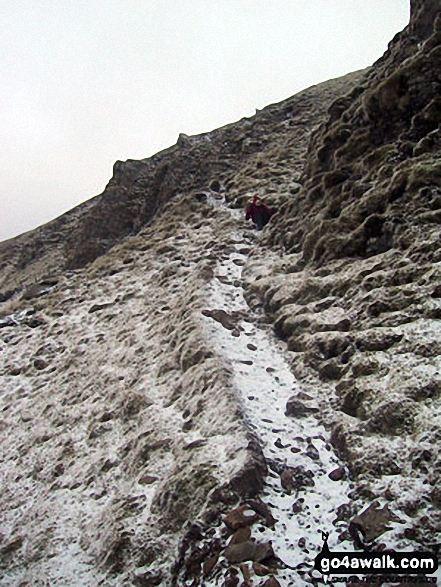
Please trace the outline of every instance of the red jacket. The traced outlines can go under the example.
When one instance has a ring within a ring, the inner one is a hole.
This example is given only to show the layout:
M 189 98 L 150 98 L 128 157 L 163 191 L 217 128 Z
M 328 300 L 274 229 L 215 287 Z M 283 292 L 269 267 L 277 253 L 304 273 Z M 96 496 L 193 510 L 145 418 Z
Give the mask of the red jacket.
M 250 217 L 253 222 L 257 222 L 258 216 L 261 214 L 263 214 L 267 222 L 273 214 L 270 208 L 266 204 L 262 203 L 264 202 L 256 203 L 259 198 L 256 194 L 253 198 L 253 202 L 247 207 L 246 212 L 246 220 L 250 219 Z

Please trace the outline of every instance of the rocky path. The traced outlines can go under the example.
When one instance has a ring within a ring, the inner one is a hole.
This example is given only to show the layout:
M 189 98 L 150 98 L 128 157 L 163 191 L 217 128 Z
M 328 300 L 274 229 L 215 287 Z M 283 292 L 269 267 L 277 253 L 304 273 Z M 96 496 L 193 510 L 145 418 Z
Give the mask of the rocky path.
M 238 229 L 226 247 L 224 257 L 218 263 L 214 279 L 209 287 L 205 316 L 207 337 L 234 373 L 234 381 L 246 421 L 262 447 L 268 470 L 265 486 L 261 496 L 269 514 L 264 522 L 253 525 L 251 540 L 263 544 L 271 543 L 279 568 L 275 575 L 279 584 L 284 587 L 310 584 L 314 577 L 319 579 L 320 575 L 312 569 L 314 559 L 323 545 L 321 531 L 331 531 L 330 546 L 334 546 L 339 535 L 339 516 L 348 500 L 349 484 L 345 479 L 345 471 L 326 439 L 327 434 L 316 418 L 318 410 L 313 397 L 303 392 L 295 380 L 289 366 L 283 344 L 276 340 L 271 331 L 248 307 L 244 299 L 241 284 L 241 272 L 256 235 L 252 230 L 243 229 L 243 220 L 238 214 Z M 265 559 L 258 561 L 242 546 L 243 554 L 225 551 L 227 561 L 238 563 L 247 585 L 261 585 L 263 579 L 256 576 L 256 569 L 264 573 Z M 221 577 L 215 576 L 205 583 L 207 587 L 223 585 Z M 249 533 L 243 532 L 244 542 L 250 542 Z

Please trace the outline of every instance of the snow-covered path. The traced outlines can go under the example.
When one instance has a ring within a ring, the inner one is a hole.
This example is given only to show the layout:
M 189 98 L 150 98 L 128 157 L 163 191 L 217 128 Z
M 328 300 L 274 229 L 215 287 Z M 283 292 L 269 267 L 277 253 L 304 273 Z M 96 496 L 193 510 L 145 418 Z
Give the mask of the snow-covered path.
M 341 466 L 326 439 L 326 432 L 314 416 L 318 410 L 312 397 L 302 392 L 290 369 L 283 344 L 274 337 L 269 327 L 259 323 L 258 317 L 251 312 L 244 299 L 241 284 L 242 269 L 253 240 L 253 232 L 239 229 L 231 238 L 227 253 L 217 266 L 215 277 L 209 287 L 206 317 L 207 335 L 217 353 L 223 357 L 233 371 L 235 386 L 239 395 L 246 421 L 260 442 L 269 470 L 262 497 L 277 522 L 273 528 L 258 526 L 259 535 L 253 537 L 260 541 L 271 541 L 276 555 L 288 566 L 276 576 L 282 587 L 307 584 L 302 578 L 306 572 L 310 583 L 311 575 L 321 577 L 311 567 L 323 544 L 321 531 L 330 532 L 329 547 L 336 546 L 338 535 L 337 509 L 348 502 L 349 483 L 344 480 L 332 481 L 328 474 Z M 295 396 L 298 409 L 305 408 L 306 414 L 299 413 L 294 402 L 291 416 L 286 415 L 287 401 Z

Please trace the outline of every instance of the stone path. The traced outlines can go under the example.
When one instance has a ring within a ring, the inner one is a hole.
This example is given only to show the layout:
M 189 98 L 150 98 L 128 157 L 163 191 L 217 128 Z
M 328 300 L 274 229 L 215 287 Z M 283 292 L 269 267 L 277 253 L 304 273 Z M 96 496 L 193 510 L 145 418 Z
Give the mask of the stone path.
M 258 543 L 271 542 L 280 567 L 277 573 L 277 580 L 282 587 L 305 585 L 322 576 L 312 569 L 314 559 L 321 549 L 322 543 L 321 530 L 331 533 L 329 547 L 335 546 L 340 532 L 338 517 L 348 500 L 349 484 L 345 479 L 345 471 L 326 439 L 326 432 L 314 416 L 319 411 L 313 397 L 302 392 L 292 374 L 283 345 L 272 334 L 269 327 L 259 323 L 259 316 L 249 310 L 243 296 L 241 285 L 241 272 L 254 238 L 252 230 L 238 230 L 226 247 L 226 253 L 217 266 L 215 277 L 210 285 L 207 303 L 209 309 L 205 314 L 207 334 L 215 349 L 233 370 L 235 384 L 247 422 L 262 447 L 269 471 L 261 497 L 276 522 L 271 529 L 266 522 L 253 526 L 252 535 Z M 253 580 L 252 562 L 241 566 L 244 578 L 251 585 L 260 585 L 258 576 Z M 223 585 L 221 577 L 210 578 L 207 587 Z

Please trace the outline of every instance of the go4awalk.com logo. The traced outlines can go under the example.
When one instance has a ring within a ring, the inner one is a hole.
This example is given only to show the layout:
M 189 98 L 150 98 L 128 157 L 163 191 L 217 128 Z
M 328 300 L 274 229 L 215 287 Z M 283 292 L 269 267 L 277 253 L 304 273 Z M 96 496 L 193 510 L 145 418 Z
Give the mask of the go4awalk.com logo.
M 330 551 L 327 542 L 329 533 L 322 533 L 324 541 L 322 550 L 315 560 L 315 568 L 325 576 L 334 575 L 358 574 L 365 575 L 391 575 L 409 574 L 416 575 L 431 575 L 438 569 L 438 560 L 434 554 L 425 552 L 404 552 L 400 553 L 394 552 L 340 552 Z

